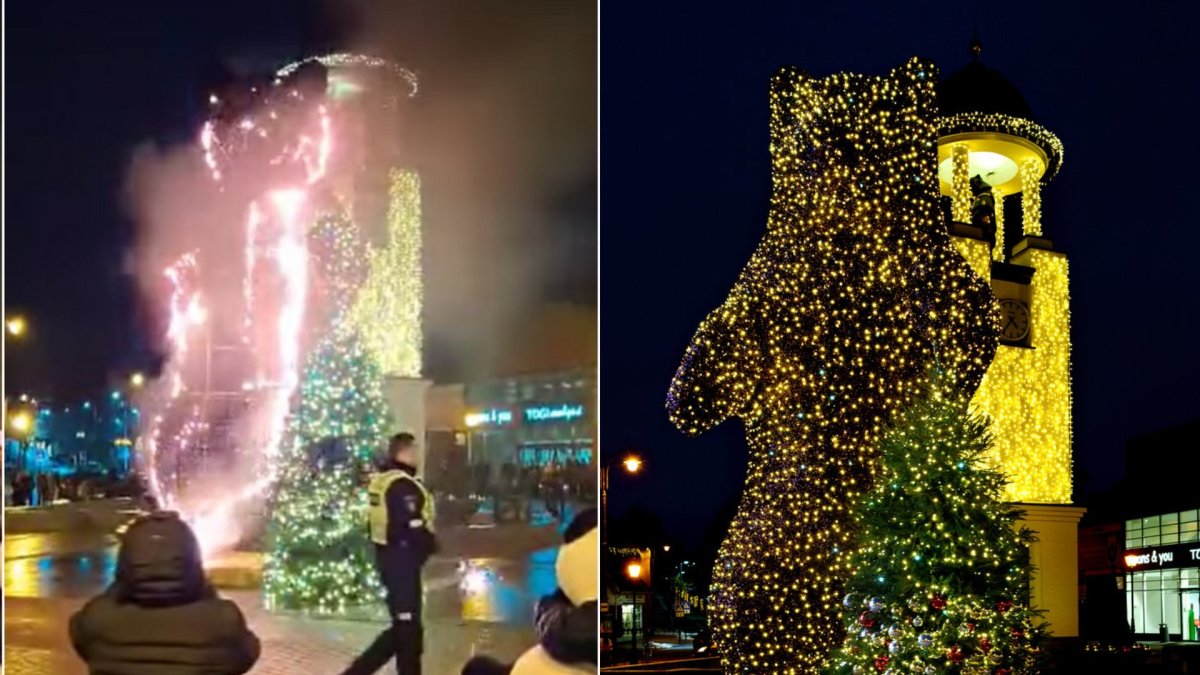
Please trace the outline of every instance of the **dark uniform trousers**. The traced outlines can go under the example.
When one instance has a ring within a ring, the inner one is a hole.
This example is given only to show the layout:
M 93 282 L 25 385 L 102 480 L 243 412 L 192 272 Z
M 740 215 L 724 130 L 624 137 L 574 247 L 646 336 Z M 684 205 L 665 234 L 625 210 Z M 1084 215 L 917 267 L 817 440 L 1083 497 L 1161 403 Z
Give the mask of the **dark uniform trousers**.
M 345 670 L 345 675 L 370 675 L 383 667 L 394 657 L 396 661 L 396 672 L 400 675 L 420 675 L 423 644 L 421 565 L 412 560 L 386 561 L 386 557 L 381 557 L 381 577 L 386 590 L 386 602 L 391 618 L 391 625 L 379 635 L 369 647 Z

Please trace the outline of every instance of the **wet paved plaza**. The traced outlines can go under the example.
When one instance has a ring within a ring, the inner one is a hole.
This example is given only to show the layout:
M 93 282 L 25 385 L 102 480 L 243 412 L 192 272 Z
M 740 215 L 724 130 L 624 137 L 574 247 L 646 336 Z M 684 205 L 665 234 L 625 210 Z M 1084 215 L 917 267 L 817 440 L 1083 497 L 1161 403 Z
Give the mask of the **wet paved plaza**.
M 554 547 L 527 552 L 509 538 L 510 545 L 493 557 L 481 556 L 481 550 L 469 551 L 477 557 L 460 559 L 452 555 L 433 558 L 426 570 L 427 611 L 425 672 L 437 675 L 456 673 L 471 655 L 484 654 L 511 661 L 533 643 L 531 610 L 537 598 L 554 590 Z M 5 540 L 4 590 L 6 603 L 4 671 L 10 675 L 86 675 L 86 670 L 71 648 L 66 630 L 69 616 L 108 584 L 114 574 L 117 541 L 114 535 L 94 532 L 14 533 Z M 382 623 L 307 618 L 266 612 L 257 590 L 222 591 L 242 608 L 250 626 L 263 642 L 263 656 L 251 673 L 258 675 L 282 673 L 338 673 L 383 627 Z M 462 560 L 469 562 L 469 573 L 462 572 Z M 544 543 L 544 537 L 529 539 L 537 545 Z

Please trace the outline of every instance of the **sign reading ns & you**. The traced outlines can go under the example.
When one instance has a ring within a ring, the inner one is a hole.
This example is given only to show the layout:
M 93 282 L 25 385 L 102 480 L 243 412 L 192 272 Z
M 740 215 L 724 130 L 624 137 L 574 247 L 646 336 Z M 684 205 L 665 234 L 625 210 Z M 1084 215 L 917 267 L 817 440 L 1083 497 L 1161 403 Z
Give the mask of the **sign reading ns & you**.
M 1128 570 L 1133 571 L 1157 569 L 1166 569 L 1186 567 L 1200 567 L 1200 543 L 1191 543 L 1187 544 L 1170 545 L 1127 550 L 1124 556 L 1124 561 Z

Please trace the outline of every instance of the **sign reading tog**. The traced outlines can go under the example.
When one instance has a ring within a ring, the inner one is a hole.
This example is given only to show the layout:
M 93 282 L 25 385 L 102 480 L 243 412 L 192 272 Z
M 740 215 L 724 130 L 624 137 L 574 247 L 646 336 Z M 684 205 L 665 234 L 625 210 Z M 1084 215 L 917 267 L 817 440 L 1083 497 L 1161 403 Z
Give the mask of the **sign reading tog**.
M 584 413 L 584 405 L 563 404 L 558 406 L 541 406 L 524 409 L 524 418 L 526 422 L 571 421 L 582 417 Z

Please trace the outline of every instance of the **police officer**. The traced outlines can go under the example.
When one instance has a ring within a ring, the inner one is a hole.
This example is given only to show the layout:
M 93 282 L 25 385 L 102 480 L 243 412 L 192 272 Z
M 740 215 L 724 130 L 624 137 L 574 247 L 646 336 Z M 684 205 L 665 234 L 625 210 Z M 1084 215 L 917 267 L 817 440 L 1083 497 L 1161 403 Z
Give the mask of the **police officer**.
M 369 484 L 369 533 L 376 550 L 377 565 L 385 590 L 391 625 L 345 670 L 345 675 L 367 675 L 381 669 L 394 655 L 398 674 L 403 675 L 420 675 L 423 646 L 421 569 L 436 547 L 434 532 L 434 500 L 417 475 L 417 448 L 414 435 L 400 432 L 391 438 L 386 462 L 382 471 L 373 476 Z

